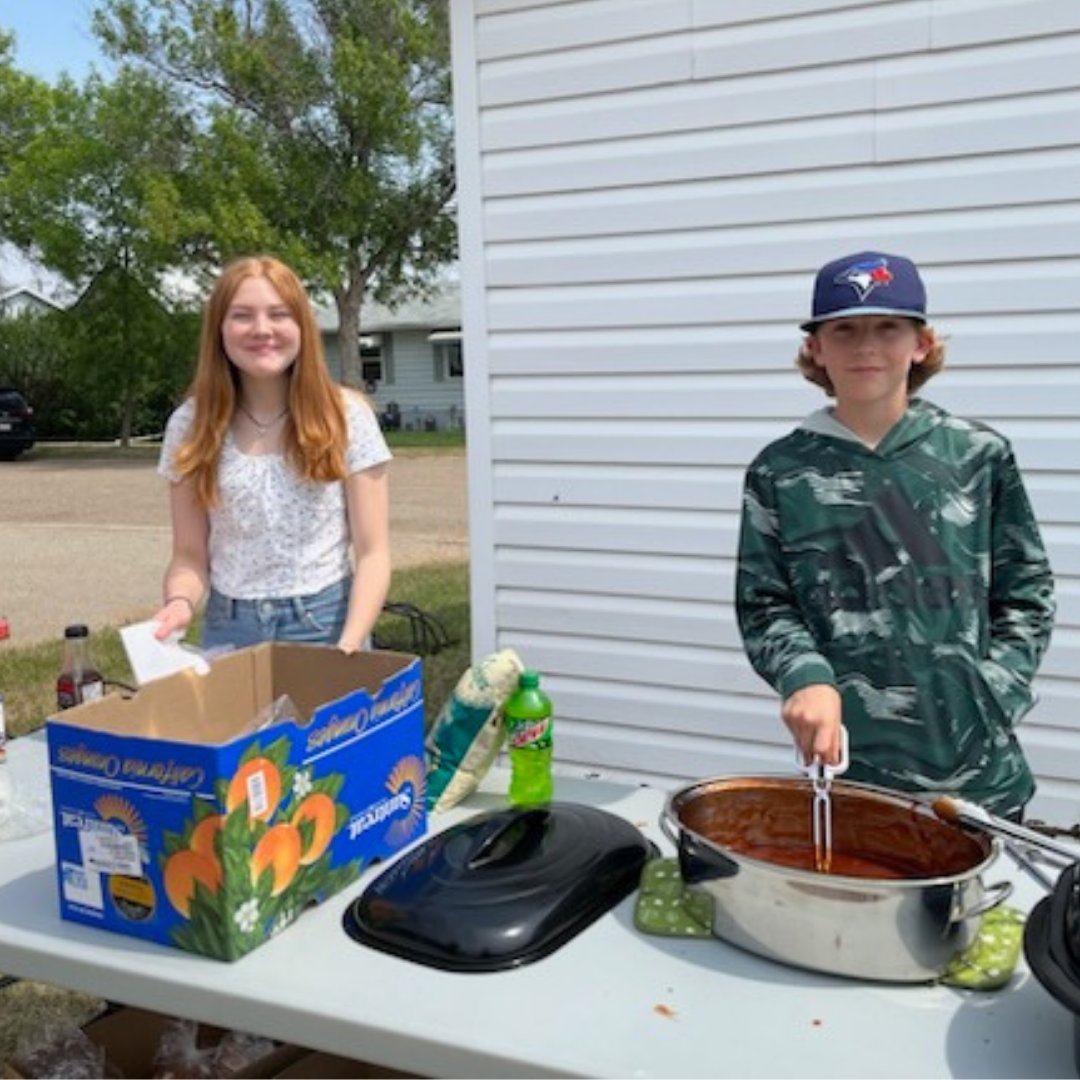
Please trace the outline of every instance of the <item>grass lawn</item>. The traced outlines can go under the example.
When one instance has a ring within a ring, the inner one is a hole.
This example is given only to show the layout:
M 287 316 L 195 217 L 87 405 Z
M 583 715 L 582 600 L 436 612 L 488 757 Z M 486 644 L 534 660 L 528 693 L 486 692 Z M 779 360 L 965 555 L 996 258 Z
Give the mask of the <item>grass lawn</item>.
M 470 641 L 468 567 L 466 563 L 439 563 L 394 571 L 393 601 L 412 604 L 437 618 L 447 632 L 451 645 L 437 653 L 423 657 L 426 714 L 429 725 L 470 660 Z M 40 727 L 48 715 L 56 709 L 55 682 L 60 669 L 63 643 L 60 639 L 19 649 L 0 642 L 0 689 L 5 695 L 8 736 L 17 736 Z M 117 627 L 91 633 L 88 649 L 93 662 L 108 680 L 123 684 L 133 681 Z M 376 634 L 383 648 L 412 651 L 408 624 L 398 616 L 384 615 L 376 626 Z

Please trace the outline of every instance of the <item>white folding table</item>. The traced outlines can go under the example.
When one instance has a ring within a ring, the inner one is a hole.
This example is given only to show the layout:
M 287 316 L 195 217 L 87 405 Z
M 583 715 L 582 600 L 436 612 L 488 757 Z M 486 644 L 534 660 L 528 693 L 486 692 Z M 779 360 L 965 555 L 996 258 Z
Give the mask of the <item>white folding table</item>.
M 631 896 L 550 956 L 512 971 L 459 975 L 422 966 L 354 943 L 342 929 L 342 914 L 379 868 L 302 917 L 278 937 L 231 964 L 59 919 L 51 832 L 0 843 L 0 971 L 143 1007 L 248 1031 L 431 1076 L 808 1077 L 1072 1077 L 1072 1016 L 1039 985 L 1022 963 L 1007 989 L 991 993 L 962 992 L 941 986 L 871 984 L 814 974 L 764 960 L 716 940 L 645 936 L 634 928 Z M 657 790 L 559 776 L 556 798 L 605 808 L 639 826 L 663 851 L 671 851 L 657 824 L 665 795 Z M 481 791 L 462 806 L 431 821 L 435 829 L 475 812 L 504 805 L 506 773 L 493 770 Z M 46 777 L 45 742 L 37 735 L 9 743 L 11 766 L 20 780 Z M 1019 876 L 1012 903 L 1027 909 L 1043 894 Z M 1008 859 L 993 866 L 987 880 L 1017 876 Z

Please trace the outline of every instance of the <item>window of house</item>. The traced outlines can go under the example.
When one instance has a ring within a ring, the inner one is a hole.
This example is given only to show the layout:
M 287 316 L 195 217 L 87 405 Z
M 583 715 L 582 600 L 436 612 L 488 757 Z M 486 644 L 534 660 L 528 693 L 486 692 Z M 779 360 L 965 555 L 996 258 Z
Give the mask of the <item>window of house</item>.
M 428 336 L 433 345 L 435 377 L 436 381 L 440 381 L 463 378 L 464 372 L 464 359 L 460 332 L 445 331 Z
M 378 336 L 361 336 L 360 341 L 360 353 L 362 377 L 365 384 L 381 382 L 384 375 L 381 340 Z
M 463 378 L 463 356 L 461 342 L 446 342 L 443 347 L 445 358 L 447 377 L 452 378 Z
M 360 344 L 361 373 L 364 385 L 370 394 L 375 392 L 380 385 L 392 385 L 394 381 L 394 372 L 390 337 L 380 334 L 361 336 Z

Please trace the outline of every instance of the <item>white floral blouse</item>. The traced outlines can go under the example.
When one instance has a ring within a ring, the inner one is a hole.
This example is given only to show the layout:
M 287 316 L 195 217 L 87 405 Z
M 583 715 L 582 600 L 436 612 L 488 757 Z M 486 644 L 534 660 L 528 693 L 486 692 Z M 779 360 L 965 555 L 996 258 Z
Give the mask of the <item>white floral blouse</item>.
M 309 595 L 338 582 L 350 573 L 350 537 L 343 482 L 314 483 L 301 480 L 281 454 L 251 455 L 241 453 L 228 432 L 219 462 L 219 502 L 209 513 L 209 558 L 211 585 L 220 593 L 236 599 L 276 598 Z M 391 455 L 372 409 L 357 394 L 343 393 L 349 434 L 346 462 L 349 475 L 388 461 Z M 194 415 L 194 401 L 190 397 L 168 418 L 157 473 L 176 483 L 175 454 L 187 437 Z

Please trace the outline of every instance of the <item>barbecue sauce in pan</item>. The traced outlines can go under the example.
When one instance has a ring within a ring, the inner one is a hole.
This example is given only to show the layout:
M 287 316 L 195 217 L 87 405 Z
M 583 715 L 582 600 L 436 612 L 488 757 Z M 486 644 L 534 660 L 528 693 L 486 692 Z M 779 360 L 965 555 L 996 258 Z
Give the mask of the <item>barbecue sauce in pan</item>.
M 811 843 L 808 847 L 769 845 L 748 845 L 745 850 L 732 848 L 742 854 L 764 861 L 795 869 L 827 873 L 833 875 L 863 878 L 897 880 L 920 876 L 916 868 L 899 864 L 887 864 L 879 858 L 871 858 L 864 855 L 833 850 L 827 870 L 820 870 L 816 864 L 814 847 Z
M 880 880 L 916 880 L 964 873 L 984 859 L 988 850 L 979 840 L 913 805 L 896 804 L 873 794 L 835 782 L 832 788 L 833 812 L 833 846 L 829 875 Z M 811 827 L 812 788 L 804 782 L 759 778 L 739 778 L 699 792 L 677 812 L 683 825 L 702 837 L 737 854 L 789 868 L 817 873 Z

